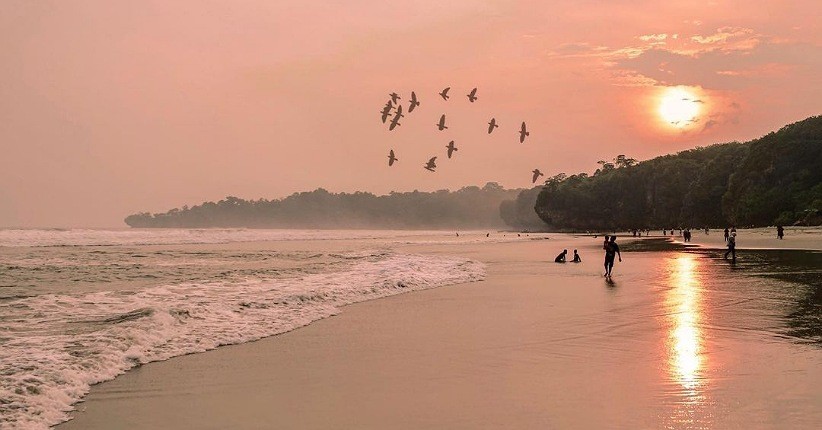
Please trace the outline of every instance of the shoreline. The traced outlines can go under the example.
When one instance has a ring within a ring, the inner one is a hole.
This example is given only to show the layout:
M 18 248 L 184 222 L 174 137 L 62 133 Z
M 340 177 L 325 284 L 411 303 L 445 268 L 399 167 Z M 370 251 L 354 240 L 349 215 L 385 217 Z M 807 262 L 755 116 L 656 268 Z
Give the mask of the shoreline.
M 446 246 L 410 244 L 399 247 L 399 252 L 456 255 L 488 264 L 486 281 L 440 287 L 346 305 L 340 314 L 279 335 L 144 365 L 94 387 L 69 420 L 57 429 L 161 428 L 426 428 L 571 427 L 604 428 L 619 423 L 632 427 L 660 427 L 683 411 L 657 403 L 656 385 L 673 377 L 660 367 L 666 357 L 653 336 L 630 341 L 648 344 L 640 352 L 621 347 L 620 333 L 648 325 L 647 319 L 591 323 L 590 317 L 645 302 L 654 289 L 639 294 L 650 263 L 675 258 L 681 251 L 627 253 L 630 264 L 617 266 L 614 283 L 608 284 L 601 278 L 597 240 L 578 244 L 586 264 L 552 264 L 553 247 L 564 243 L 559 240 Z M 637 386 L 642 387 L 628 404 L 621 391 Z M 577 334 L 559 327 L 575 320 Z M 814 428 L 801 420 L 793 428 Z M 732 414 L 733 420 L 745 422 L 746 417 Z M 596 414 L 581 413 L 596 405 Z M 626 418 L 625 409 L 636 412 Z

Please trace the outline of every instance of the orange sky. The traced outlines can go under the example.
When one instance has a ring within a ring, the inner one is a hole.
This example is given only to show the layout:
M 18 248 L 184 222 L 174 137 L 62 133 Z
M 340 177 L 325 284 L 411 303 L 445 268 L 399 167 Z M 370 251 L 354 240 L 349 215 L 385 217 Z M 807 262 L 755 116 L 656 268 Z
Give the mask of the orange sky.
M 247 198 L 276 198 L 319 187 L 334 191 L 436 190 L 496 181 L 508 187 L 530 187 L 531 170 L 537 167 L 548 175 L 593 170 L 598 160 L 625 154 L 640 159 L 711 143 L 755 138 L 788 123 L 822 113 L 822 33 L 819 26 L 820 1 L 519 1 L 169 1 L 52 1 L 4 0 L 0 5 L 0 226 L 121 227 L 123 216 L 142 210 L 157 211 L 232 195 Z M 665 126 L 656 111 L 663 88 L 678 85 L 690 86 L 704 104 L 697 122 L 683 129 Z M 406 99 L 412 89 L 423 103 L 391 133 L 379 120 L 379 111 L 393 90 Z M 527 121 L 532 134 L 524 145 L 517 142 L 519 122 Z M 436 174 L 423 170 L 422 164 L 431 156 L 440 156 Z M 445 144 L 454 139 L 459 149 L 453 160 L 445 160 Z M 486 123 L 493 115 L 502 126 L 489 136 L 485 133 Z M 400 161 L 391 169 L 386 165 L 388 149 L 394 149 Z M 437 132 L 434 125 L 445 112 L 450 130 Z M 450 85 L 452 99 L 445 103 L 435 94 Z M 464 94 L 477 86 L 479 100 L 471 105 Z

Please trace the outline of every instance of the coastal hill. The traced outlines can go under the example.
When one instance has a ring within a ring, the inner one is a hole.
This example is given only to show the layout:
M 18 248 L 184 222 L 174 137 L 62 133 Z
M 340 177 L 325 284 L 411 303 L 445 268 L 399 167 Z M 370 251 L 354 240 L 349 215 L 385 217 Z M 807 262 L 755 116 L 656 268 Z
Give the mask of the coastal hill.
M 600 167 L 591 175 L 583 173 L 571 175 L 559 174 L 547 179 L 544 186 L 523 191 L 517 198 L 501 203 L 500 214 L 508 225 L 517 228 L 533 228 L 535 215 L 544 223 L 542 228 L 566 230 L 576 230 L 665 228 L 787 225 L 822 225 L 822 116 L 814 116 L 748 142 L 720 144 L 698 148 L 641 162 L 620 155 L 611 162 L 599 161 Z
M 380 196 L 365 192 L 347 193 L 332 193 L 322 189 L 294 194 L 283 199 L 267 200 L 246 200 L 230 196 L 218 202 L 207 202 L 191 207 L 185 206 L 157 214 L 141 213 L 128 216 L 125 221 L 130 227 L 175 228 L 203 228 L 212 227 L 357 229 L 362 228 L 387 229 L 446 229 L 503 228 L 505 225 L 499 215 L 499 207 L 502 201 L 515 198 L 522 189 L 506 189 L 495 183 L 488 183 L 483 187 L 471 186 L 455 191 L 442 190 L 433 192 L 395 192 Z

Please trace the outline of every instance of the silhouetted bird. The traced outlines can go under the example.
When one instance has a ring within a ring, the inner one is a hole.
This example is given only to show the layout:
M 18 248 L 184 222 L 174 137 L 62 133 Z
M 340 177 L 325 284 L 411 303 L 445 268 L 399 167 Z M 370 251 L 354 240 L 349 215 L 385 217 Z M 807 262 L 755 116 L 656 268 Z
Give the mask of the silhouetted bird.
M 492 133 L 494 129 L 498 127 L 498 126 L 496 123 L 496 122 L 495 118 L 492 118 L 488 124 L 489 124 L 488 130 L 488 134 Z
M 439 131 L 441 131 L 448 128 L 445 124 L 445 114 L 442 114 L 438 124 L 437 125 Z
M 390 95 L 392 103 L 396 105 L 397 103 L 398 105 L 398 99 L 399 101 L 400 97 L 397 93 L 393 92 Z
M 393 150 L 390 150 L 388 158 L 389 158 L 389 161 L 388 165 L 391 166 L 393 165 L 395 161 L 398 161 L 398 159 L 396 158 Z
M 385 123 L 388 117 L 389 115 L 390 117 L 392 107 L 389 101 L 389 104 L 385 106 L 381 112 L 381 118 L 383 123 Z
M 532 183 L 535 183 L 537 179 L 541 176 L 545 176 L 544 175 L 539 169 L 534 169 L 533 172 Z
M 472 102 L 472 103 L 478 99 L 476 96 L 477 88 L 475 87 L 467 96 L 470 102 Z
M 420 105 L 419 101 L 417 99 L 415 92 L 412 91 L 411 96 L 410 103 L 408 111 L 408 113 L 411 113 L 415 108 L 415 107 Z
M 458 148 L 455 147 L 454 142 L 452 139 L 446 147 L 448 150 L 447 155 L 449 159 L 452 157 L 452 153 L 455 151 L 458 151 Z
M 520 143 L 523 143 L 525 139 L 526 136 L 529 136 L 530 133 L 526 130 L 526 123 L 524 122 L 523 121 L 521 125 L 520 136 Z
M 393 118 L 389 127 L 389 130 L 393 130 L 397 125 L 402 125 L 399 123 L 399 119 L 404 116 L 402 113 L 402 106 L 398 104 L 397 108 L 397 112 L 395 114 L 394 118 Z
M 435 163 L 437 156 L 433 157 L 428 161 L 424 167 L 426 169 L 432 172 L 435 172 L 436 167 L 436 161 Z
M 449 89 L 450 91 L 450 87 L 447 87 L 438 94 L 443 98 L 443 99 L 447 101 L 449 97 L 448 94 Z

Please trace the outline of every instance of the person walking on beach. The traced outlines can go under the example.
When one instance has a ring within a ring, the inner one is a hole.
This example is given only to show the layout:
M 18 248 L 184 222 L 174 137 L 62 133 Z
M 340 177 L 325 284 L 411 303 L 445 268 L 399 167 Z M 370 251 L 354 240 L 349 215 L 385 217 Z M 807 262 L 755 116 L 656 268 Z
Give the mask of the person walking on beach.
M 558 263 L 565 263 L 566 261 L 567 249 L 565 249 L 555 258 L 555 262 Z
M 726 243 L 728 242 L 729 238 L 729 229 L 726 227 L 724 230 L 724 239 Z
M 728 238 L 727 245 L 728 249 L 725 254 L 723 258 L 727 260 L 729 254 L 732 255 L 732 262 L 736 262 L 735 244 L 736 232 L 732 232 Z
M 610 241 L 605 244 L 603 248 L 605 249 L 605 264 L 604 262 L 605 270 L 605 277 L 610 280 L 615 258 L 618 254 L 619 258 L 619 261 L 622 262 L 621 258 L 621 254 L 618 246 L 615 241 L 617 236 L 611 236 Z
M 582 261 L 576 249 L 574 249 L 574 253 L 573 257 L 572 262 L 577 263 L 583 262 Z
M 781 225 L 777 225 L 777 235 L 778 239 L 782 240 L 784 236 L 784 229 Z

